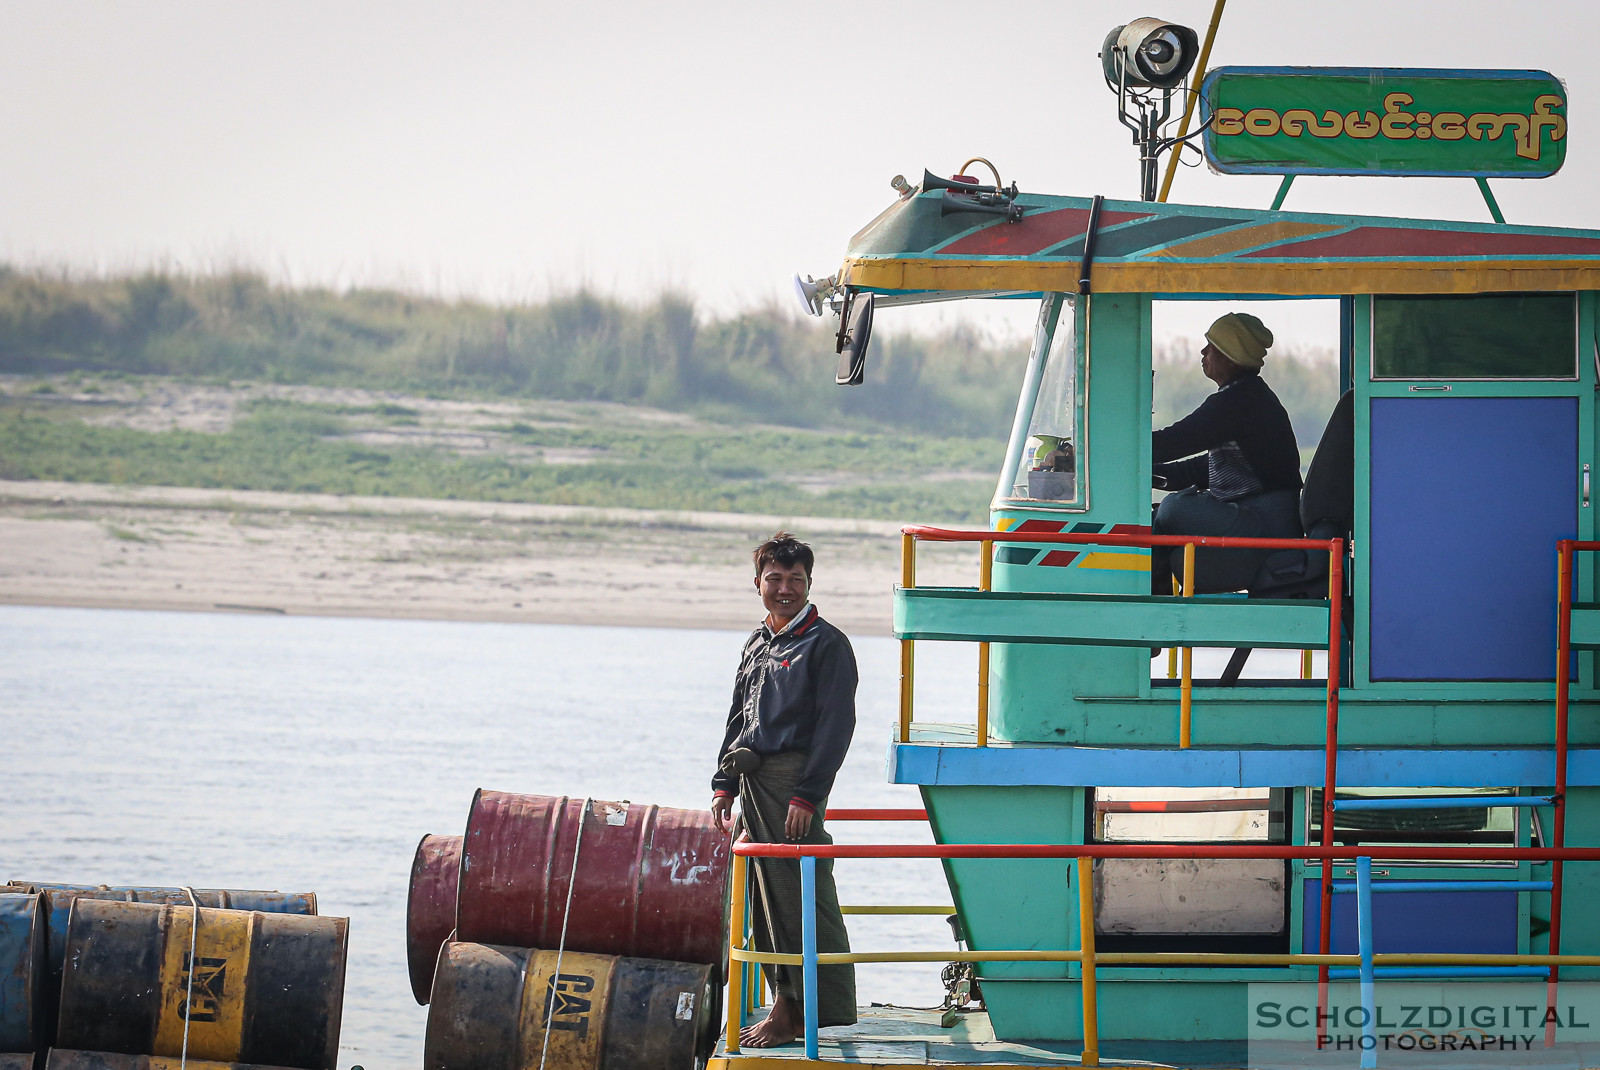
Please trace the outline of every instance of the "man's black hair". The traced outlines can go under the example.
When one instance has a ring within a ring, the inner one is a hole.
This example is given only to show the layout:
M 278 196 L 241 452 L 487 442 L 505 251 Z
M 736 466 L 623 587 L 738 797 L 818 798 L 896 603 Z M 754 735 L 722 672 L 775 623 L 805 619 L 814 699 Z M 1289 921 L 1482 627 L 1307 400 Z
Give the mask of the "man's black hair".
M 787 531 L 779 531 L 757 547 L 753 553 L 755 573 L 758 578 L 768 562 L 787 568 L 799 564 L 803 565 L 807 579 L 811 577 L 814 564 L 814 555 L 811 547 Z

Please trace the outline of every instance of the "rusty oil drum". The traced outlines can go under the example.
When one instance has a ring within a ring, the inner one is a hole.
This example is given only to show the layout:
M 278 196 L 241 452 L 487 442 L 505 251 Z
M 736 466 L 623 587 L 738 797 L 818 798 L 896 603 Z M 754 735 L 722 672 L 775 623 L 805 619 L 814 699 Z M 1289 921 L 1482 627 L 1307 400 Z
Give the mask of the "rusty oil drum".
M 0 1070 L 34 1070 L 35 1062 L 35 1055 L 27 1052 L 15 1053 L 0 1052 Z
M 62 1049 L 58 1048 L 50 1051 L 44 1070 L 180 1070 L 181 1059 L 177 1058 Z M 184 1065 L 187 1070 L 281 1070 L 262 1065 L 190 1059 Z
M 189 1058 L 317 1070 L 334 1070 L 338 1049 L 347 945 L 347 919 L 200 908 L 192 975 L 189 967 L 193 908 L 79 898 L 73 905 L 67 932 L 67 962 L 62 981 L 57 1038 L 59 1047 L 135 1055 L 180 1056 L 186 1031 Z
M 434 971 L 440 949 L 450 938 L 455 928 L 462 836 L 425 835 L 418 844 L 412 865 L 407 904 L 407 958 L 412 990 L 418 1004 L 427 1005 Z
M 609 802 L 505 793 L 479 789 L 474 798 L 464 836 L 456 928 L 459 941 L 539 948 L 563 946 L 569 950 L 723 966 L 731 854 L 729 834 L 717 828 L 708 812 Z M 565 942 L 561 943 L 569 884 L 574 884 Z
M 45 1036 L 44 999 L 46 968 L 46 925 L 42 897 L 36 893 L 0 889 L 0 1053 L 25 1053 L 44 1050 L 49 1044 Z
M 56 1000 L 59 994 L 66 946 L 67 923 L 73 903 L 80 898 L 111 901 L 187 905 L 189 897 L 183 888 L 91 885 L 14 881 L 6 889 L 25 889 L 38 892 L 43 898 L 48 940 L 45 1010 L 46 1041 L 54 1039 Z M 194 889 L 196 900 L 202 907 L 307 915 L 315 915 L 318 909 L 315 893 L 230 889 Z
M 697 1058 L 708 1055 L 716 1038 L 716 998 L 712 970 L 708 965 L 568 952 L 559 953 L 452 941 L 441 952 L 433 985 L 424 1052 L 424 1070 L 516 1070 L 543 1065 L 548 1070 L 694 1070 Z

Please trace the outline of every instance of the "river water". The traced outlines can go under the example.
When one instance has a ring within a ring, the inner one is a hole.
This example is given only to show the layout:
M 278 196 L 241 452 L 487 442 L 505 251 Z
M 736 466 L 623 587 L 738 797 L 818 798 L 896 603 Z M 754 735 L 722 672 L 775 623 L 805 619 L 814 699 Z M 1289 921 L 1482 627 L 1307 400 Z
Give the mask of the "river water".
M 410 996 L 404 952 L 404 911 L 412 851 L 424 833 L 460 834 L 475 788 L 704 807 L 743 632 L 0 607 L 0 880 L 314 890 L 322 913 L 351 919 L 340 1067 L 410 1068 L 420 1064 L 426 1015 Z M 891 638 L 856 639 L 861 675 L 858 733 L 831 800 L 836 807 L 919 807 L 916 789 L 884 783 L 883 762 L 894 718 L 898 647 Z M 842 901 L 849 903 L 949 903 L 937 862 L 849 861 L 837 866 Z M 961 644 L 918 659 L 918 719 L 971 720 L 976 648 Z M 919 1005 L 940 1001 L 937 965 L 858 966 L 860 999 Z M 853 917 L 852 944 L 861 950 L 952 947 L 943 919 Z M 841 842 L 929 841 L 925 825 L 834 825 Z

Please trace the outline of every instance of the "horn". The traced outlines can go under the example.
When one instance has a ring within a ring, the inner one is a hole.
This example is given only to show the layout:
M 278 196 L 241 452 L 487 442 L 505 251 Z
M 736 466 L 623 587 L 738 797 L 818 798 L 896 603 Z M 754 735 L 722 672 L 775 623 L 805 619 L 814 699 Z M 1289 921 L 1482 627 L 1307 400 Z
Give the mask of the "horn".
M 986 193 L 991 194 L 1005 192 L 992 185 L 983 185 L 943 179 L 925 169 L 921 187 L 923 191 L 943 190 L 961 193 L 976 194 Z
M 793 277 L 794 290 L 808 315 L 820 317 L 823 311 L 823 301 L 832 292 L 831 280 L 816 281 L 808 275 L 803 280 L 799 273 L 795 273 Z
M 966 196 L 947 190 L 941 200 L 940 213 L 941 217 L 953 214 L 969 213 L 986 214 L 1000 216 L 1013 223 L 1020 221 L 1023 217 L 1026 208 L 993 195 Z

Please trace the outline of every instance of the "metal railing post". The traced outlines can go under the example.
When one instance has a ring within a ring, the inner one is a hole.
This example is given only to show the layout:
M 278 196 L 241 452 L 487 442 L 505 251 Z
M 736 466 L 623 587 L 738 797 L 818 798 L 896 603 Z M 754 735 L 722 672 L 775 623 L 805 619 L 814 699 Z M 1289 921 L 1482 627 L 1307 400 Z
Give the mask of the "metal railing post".
M 1373 917 L 1371 857 L 1363 855 L 1357 858 L 1357 917 L 1360 992 L 1360 998 L 1363 1014 L 1360 1065 L 1365 1070 L 1376 1070 L 1376 1016 L 1374 970 Z
M 899 691 L 899 742 L 909 742 L 913 712 L 914 680 L 914 658 L 913 639 L 901 639 Z M 902 566 L 901 585 L 904 590 L 916 587 L 916 569 L 915 565 L 916 539 L 914 535 L 906 533 L 902 535 Z
M 745 1001 L 743 963 L 736 963 L 731 957 L 728 974 L 726 1050 L 730 1053 L 739 1053 L 739 1034 L 742 1027 Z M 745 856 L 735 853 L 732 859 L 730 917 L 730 947 L 738 947 L 745 929 L 748 861 Z
M 1079 891 L 1081 988 L 1083 1016 L 1083 1036 L 1084 1048 L 1080 1064 L 1085 1067 L 1098 1067 L 1098 1028 L 1095 944 L 1095 915 L 1092 884 L 1093 858 L 1080 857 L 1076 860 Z
M 978 692 L 976 742 L 979 747 L 988 746 L 989 730 L 990 643 L 980 641 L 978 653 Z M 981 543 L 980 577 L 979 586 L 980 591 L 992 591 L 993 562 L 995 546 L 994 540 L 986 540 Z
M 1179 748 L 1188 748 L 1191 744 L 1193 677 L 1192 648 L 1186 646 L 1181 649 L 1180 721 Z M 1195 594 L 1195 556 L 1196 548 L 1194 543 L 1186 543 L 1184 547 L 1183 564 L 1183 595 L 1186 599 Z
M 1342 642 L 1343 540 L 1334 540 L 1329 549 L 1329 586 L 1330 624 L 1327 675 L 1327 707 L 1325 733 L 1325 779 L 1322 806 L 1322 846 L 1331 850 L 1334 844 L 1335 796 L 1337 771 L 1338 697 Z M 1319 954 L 1330 954 L 1332 926 L 1333 863 L 1330 857 L 1321 861 L 1321 876 L 1319 931 Z M 1318 1030 L 1327 1005 L 1328 967 L 1324 965 L 1318 967 Z
M 819 1036 L 816 889 L 816 856 L 807 854 L 800 859 L 801 879 L 801 896 L 803 1000 L 805 1057 L 809 1060 L 819 1060 Z
M 1572 576 L 1574 540 L 1559 540 L 1558 544 L 1557 651 L 1555 707 L 1555 766 L 1553 844 L 1556 848 L 1564 847 L 1566 806 L 1571 643 Z M 1551 862 L 1551 893 L 1548 950 L 1551 955 L 1559 955 L 1563 896 L 1563 863 L 1557 858 Z M 1559 968 L 1552 965 L 1547 984 L 1547 1024 L 1545 1034 L 1545 1047 L 1553 1047 L 1555 1043 L 1555 1014 Z
M 1170 645 L 1167 650 L 1167 679 L 1176 679 L 1178 675 L 1178 648 Z M 1172 594 L 1179 597 L 1182 593 L 1182 587 L 1177 578 L 1171 578 Z

